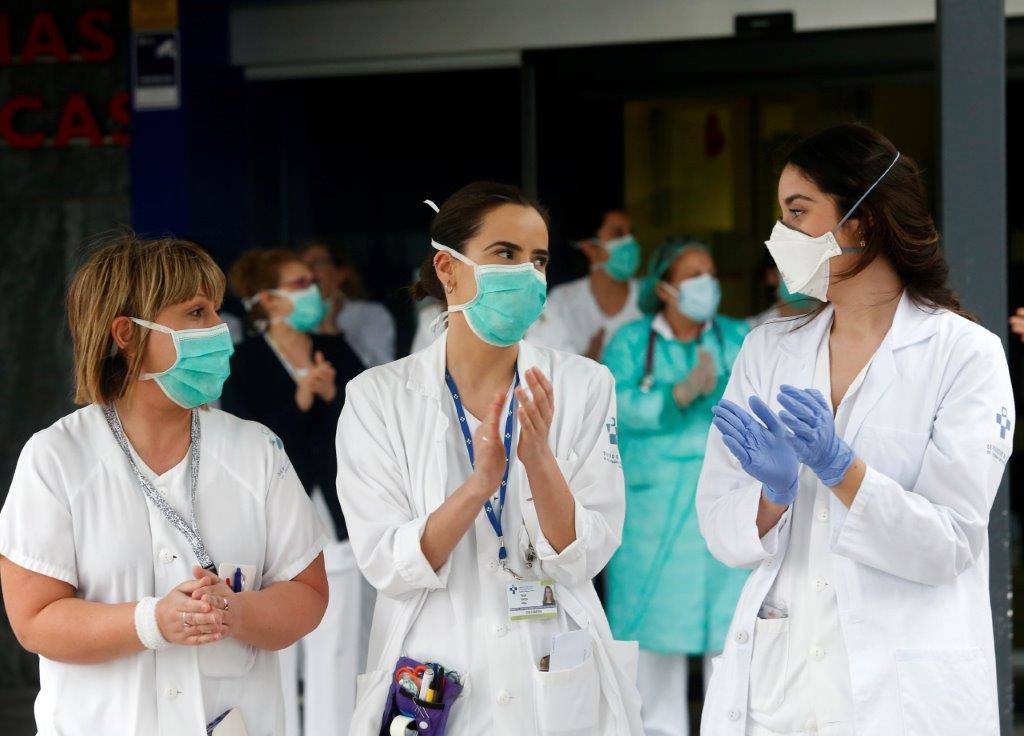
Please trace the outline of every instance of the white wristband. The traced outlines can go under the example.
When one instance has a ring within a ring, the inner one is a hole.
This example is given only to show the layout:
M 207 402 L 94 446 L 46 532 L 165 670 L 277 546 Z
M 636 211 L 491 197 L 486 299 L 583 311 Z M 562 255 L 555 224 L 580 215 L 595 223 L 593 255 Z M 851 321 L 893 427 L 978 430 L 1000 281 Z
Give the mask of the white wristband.
M 155 609 L 158 599 L 154 597 L 147 597 L 142 599 L 137 603 L 134 613 L 134 622 L 138 638 L 147 649 L 160 651 L 171 645 L 163 636 L 157 621 Z

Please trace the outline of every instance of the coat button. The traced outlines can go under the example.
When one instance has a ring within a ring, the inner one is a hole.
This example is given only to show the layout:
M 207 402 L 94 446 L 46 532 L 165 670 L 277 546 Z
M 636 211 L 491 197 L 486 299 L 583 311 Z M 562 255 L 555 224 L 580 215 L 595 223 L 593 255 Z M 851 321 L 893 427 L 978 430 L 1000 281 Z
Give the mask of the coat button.
M 814 587 L 817 592 L 821 592 L 825 591 L 828 587 L 828 582 L 823 578 L 819 578 L 814 581 Z
M 160 485 L 162 486 L 156 486 L 156 489 L 162 496 L 167 497 L 168 495 L 168 489 L 166 486 Z
M 735 640 L 738 644 L 742 645 L 746 643 L 749 639 L 749 634 L 744 630 L 739 630 L 735 635 Z
M 488 568 L 493 571 L 494 571 L 498 569 L 498 562 L 492 559 L 488 563 Z
M 500 623 L 496 623 L 493 627 L 493 632 L 496 637 L 501 637 L 505 636 L 508 631 L 508 627 L 505 625 Z
M 775 559 L 771 557 L 770 557 L 765 560 L 764 565 L 766 568 L 770 568 L 774 567 L 775 563 Z
M 727 712 L 727 716 L 730 721 L 738 721 L 742 715 L 740 711 L 736 709 L 731 709 Z
M 805 731 L 810 734 L 814 734 L 818 732 L 816 720 L 813 718 L 809 718 L 805 725 Z
M 176 698 L 180 691 L 176 687 L 170 686 L 166 688 L 165 694 L 168 699 L 172 699 Z
M 812 646 L 809 651 L 810 658 L 816 661 L 822 661 L 825 657 L 826 651 L 820 646 Z
M 502 690 L 499 694 L 497 698 L 497 703 L 500 705 L 506 705 L 510 703 L 512 699 L 512 695 L 506 690 Z
M 160 551 L 158 556 L 160 561 L 165 564 L 170 564 L 177 558 L 170 550 L 165 548 Z
M 827 522 L 829 518 L 829 510 L 824 508 L 817 512 L 817 519 L 822 522 Z

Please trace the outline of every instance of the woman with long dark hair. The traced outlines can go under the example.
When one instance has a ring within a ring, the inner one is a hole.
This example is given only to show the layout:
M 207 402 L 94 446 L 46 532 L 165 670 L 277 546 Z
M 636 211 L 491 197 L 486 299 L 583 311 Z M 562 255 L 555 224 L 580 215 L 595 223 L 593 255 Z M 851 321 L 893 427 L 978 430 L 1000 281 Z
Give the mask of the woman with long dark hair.
M 988 514 L 1012 446 L 1013 398 L 1001 341 L 967 316 L 947 282 L 948 269 L 926 201 L 918 167 L 878 133 L 862 125 L 842 125 L 804 140 L 788 157 L 777 187 L 782 215 L 767 244 L 789 289 L 827 302 L 810 316 L 768 323 L 749 334 L 716 413 L 697 497 L 701 528 L 713 553 L 729 565 L 753 568 L 738 605 L 723 655 L 717 661 L 704 711 L 702 733 L 761 736 L 808 734 L 994 734 L 998 732 L 993 641 L 988 586 Z

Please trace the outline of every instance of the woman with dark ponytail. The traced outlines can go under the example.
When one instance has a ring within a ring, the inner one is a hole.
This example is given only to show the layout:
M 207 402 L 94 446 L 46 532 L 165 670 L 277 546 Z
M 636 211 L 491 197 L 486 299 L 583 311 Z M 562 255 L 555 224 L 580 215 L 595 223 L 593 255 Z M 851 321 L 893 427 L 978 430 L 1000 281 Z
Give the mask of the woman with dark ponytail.
M 712 552 L 726 564 L 753 569 L 740 597 L 723 655 L 717 660 L 705 705 L 702 732 L 706 736 L 795 736 L 799 734 L 928 734 L 934 736 L 998 733 L 994 652 L 988 586 L 988 514 L 1012 447 L 1013 398 L 1001 340 L 974 322 L 947 283 L 948 267 L 926 202 L 918 166 L 878 133 L 862 125 L 842 125 L 806 139 L 790 153 L 778 181 L 781 216 L 766 244 L 789 289 L 826 302 L 810 316 L 767 323 L 750 333 L 738 357 L 722 401 L 717 406 L 697 496 L 701 528 Z
M 636 642 L 615 642 L 592 581 L 620 544 L 625 503 L 617 440 L 614 380 L 606 368 L 581 357 L 530 344 L 522 338 L 545 306 L 548 229 L 546 212 L 515 186 L 477 181 L 452 194 L 435 215 L 415 297 L 431 295 L 447 307 L 447 329 L 432 345 L 406 358 L 370 369 L 350 383 L 338 427 L 338 490 L 359 567 L 378 593 L 370 639 L 367 672 L 361 676 L 350 736 L 403 733 L 413 710 L 422 729 L 436 734 L 440 718 L 448 735 L 513 734 L 524 736 L 641 736 Z

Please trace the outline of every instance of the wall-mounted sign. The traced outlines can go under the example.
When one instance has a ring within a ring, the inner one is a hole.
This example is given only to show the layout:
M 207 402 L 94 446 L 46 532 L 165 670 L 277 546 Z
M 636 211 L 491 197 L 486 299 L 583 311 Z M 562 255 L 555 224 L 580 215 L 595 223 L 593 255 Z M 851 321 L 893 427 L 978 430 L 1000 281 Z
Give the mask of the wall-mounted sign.
M 15 149 L 120 146 L 128 145 L 129 95 L 108 71 L 91 70 L 104 65 L 122 68 L 123 54 L 119 60 L 116 40 L 126 32 L 124 15 L 116 18 L 112 10 L 105 8 L 89 8 L 73 13 L 42 11 L 18 15 L 0 11 L 0 68 L 6 68 L 6 83 L 0 101 L 0 149 L 7 147 Z
M 177 30 L 146 30 L 133 33 L 133 60 L 132 69 L 134 100 L 134 109 L 141 110 L 177 109 L 180 104 L 180 88 L 178 52 L 179 46 L 179 39 Z
M 108 63 L 114 59 L 115 45 L 111 30 L 112 11 L 104 9 L 88 9 L 78 15 L 73 24 L 59 21 L 53 12 L 42 11 L 35 13 L 24 27 L 15 27 L 12 23 L 10 14 L 0 12 L 0 66 L 23 65 L 41 62 L 67 63 L 72 62 L 97 63 Z

